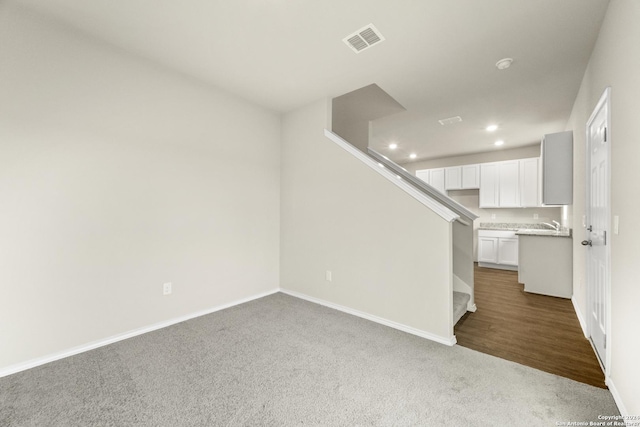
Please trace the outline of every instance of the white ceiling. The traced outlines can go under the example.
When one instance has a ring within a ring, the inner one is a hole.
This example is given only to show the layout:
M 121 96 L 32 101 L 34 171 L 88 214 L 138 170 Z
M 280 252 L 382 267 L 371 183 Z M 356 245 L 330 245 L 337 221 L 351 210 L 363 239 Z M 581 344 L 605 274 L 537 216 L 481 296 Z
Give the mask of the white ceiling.
M 563 131 L 609 0 L 267 0 L 16 0 L 12 1 L 66 23 L 111 44 L 227 90 L 267 108 L 285 112 L 325 97 L 335 97 L 375 82 L 408 110 L 374 122 L 373 147 L 401 163 L 406 160 L 409 152 L 416 152 L 420 159 L 491 150 L 494 139 L 505 139 L 504 149 L 536 143 L 545 132 Z M 372 22 L 387 40 L 357 55 L 341 41 L 345 36 Z M 436 120 L 460 114 L 464 122 L 443 128 Z M 493 64 L 505 56 L 515 58 L 511 68 L 500 72 Z M 495 135 L 488 135 L 484 128 L 489 122 L 501 125 Z M 385 148 L 391 140 L 401 147 L 396 153 Z

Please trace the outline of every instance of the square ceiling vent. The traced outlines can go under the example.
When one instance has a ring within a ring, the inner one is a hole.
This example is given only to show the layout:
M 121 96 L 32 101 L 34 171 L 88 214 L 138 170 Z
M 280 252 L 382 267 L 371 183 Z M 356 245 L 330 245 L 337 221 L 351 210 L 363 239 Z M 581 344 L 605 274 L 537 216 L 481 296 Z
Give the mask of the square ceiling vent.
M 385 39 L 373 24 L 369 24 L 344 38 L 343 40 L 354 52 L 359 53 L 385 40 Z
M 463 119 L 459 116 L 454 116 L 456 117 L 445 118 L 447 119 L 441 119 L 437 121 L 441 124 L 441 125 L 446 126 L 461 122 L 462 120 Z

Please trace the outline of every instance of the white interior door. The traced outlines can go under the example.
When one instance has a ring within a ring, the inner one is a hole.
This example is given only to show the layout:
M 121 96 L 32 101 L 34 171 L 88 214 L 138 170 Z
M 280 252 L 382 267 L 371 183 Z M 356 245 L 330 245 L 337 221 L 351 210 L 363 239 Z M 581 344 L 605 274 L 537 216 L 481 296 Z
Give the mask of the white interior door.
M 607 89 L 600 100 L 587 124 L 587 151 L 586 160 L 587 166 L 586 223 L 587 227 L 586 240 L 582 242 L 587 251 L 586 261 L 587 265 L 587 295 L 588 309 L 587 313 L 589 334 L 603 367 L 606 367 L 607 327 L 607 307 L 609 296 L 610 264 L 609 260 L 610 252 L 609 248 L 610 244 L 609 220 L 610 214 L 610 170 L 609 99 L 609 89 Z

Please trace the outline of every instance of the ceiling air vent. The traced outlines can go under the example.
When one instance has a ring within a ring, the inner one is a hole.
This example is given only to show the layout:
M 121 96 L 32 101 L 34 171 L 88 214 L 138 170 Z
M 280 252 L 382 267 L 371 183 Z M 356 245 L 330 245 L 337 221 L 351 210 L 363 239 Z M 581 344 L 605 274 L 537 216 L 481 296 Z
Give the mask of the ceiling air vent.
M 441 125 L 445 126 L 450 125 L 461 122 L 462 120 L 463 119 L 459 116 L 454 116 L 456 117 L 452 117 L 444 119 L 438 120 Z
M 385 40 L 384 36 L 378 31 L 373 24 L 369 24 L 344 38 L 343 41 L 353 50 L 358 53 L 376 44 Z

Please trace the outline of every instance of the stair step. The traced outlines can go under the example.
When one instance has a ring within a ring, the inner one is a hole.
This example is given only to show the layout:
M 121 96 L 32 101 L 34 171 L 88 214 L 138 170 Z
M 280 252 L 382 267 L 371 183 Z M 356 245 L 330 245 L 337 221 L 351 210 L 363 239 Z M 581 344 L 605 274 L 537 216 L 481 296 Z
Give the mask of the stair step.
M 468 303 L 470 299 L 470 295 L 466 293 L 454 291 L 453 294 L 453 314 L 454 326 L 466 312 Z

